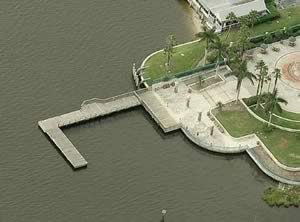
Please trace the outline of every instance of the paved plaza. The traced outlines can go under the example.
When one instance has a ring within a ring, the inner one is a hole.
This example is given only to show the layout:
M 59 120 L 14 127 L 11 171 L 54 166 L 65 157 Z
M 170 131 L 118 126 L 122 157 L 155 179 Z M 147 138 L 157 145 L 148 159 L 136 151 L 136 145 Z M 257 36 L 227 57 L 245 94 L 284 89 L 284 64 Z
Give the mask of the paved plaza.
M 228 153 L 241 152 L 247 149 L 255 147 L 258 139 L 254 134 L 243 138 L 234 138 L 216 128 L 214 121 L 206 114 L 216 107 L 218 102 L 225 104 L 236 99 L 236 81 L 235 77 L 231 76 L 226 78 L 222 77 L 224 80 L 214 86 L 201 90 L 194 90 L 183 81 L 176 82 L 176 86 L 171 86 L 167 89 L 162 86 L 166 83 L 160 83 L 153 86 L 156 95 L 161 101 L 162 105 L 166 106 L 173 118 L 181 124 L 182 128 L 197 144 L 201 144 L 205 147 L 215 146 L 218 152 Z M 252 96 L 247 89 L 243 87 L 240 94 L 241 98 Z M 211 133 L 212 127 L 214 127 L 212 136 Z M 201 115 L 201 119 L 199 119 L 199 115 Z
M 278 89 L 279 95 L 288 101 L 288 105 L 283 105 L 283 108 L 288 111 L 293 112 L 300 113 L 300 37 L 296 37 L 296 46 L 292 47 L 288 45 L 288 40 L 285 40 L 282 44 L 278 42 L 274 43 L 267 48 L 267 54 L 261 54 L 260 48 L 256 48 L 249 53 L 254 57 L 248 61 L 248 69 L 255 74 L 258 72 L 255 69 L 255 65 L 261 60 L 263 60 L 269 68 L 269 73 L 271 73 L 275 68 L 279 68 L 282 73 L 282 78 L 278 82 Z M 255 94 L 257 87 L 257 83 L 253 86 L 248 82 L 250 81 L 245 81 L 244 85 L 251 94 Z M 264 86 L 264 91 L 267 92 L 270 85 L 266 84 Z M 272 51 L 272 46 L 279 48 L 279 52 Z M 273 89 L 274 80 L 273 79 L 270 89 Z

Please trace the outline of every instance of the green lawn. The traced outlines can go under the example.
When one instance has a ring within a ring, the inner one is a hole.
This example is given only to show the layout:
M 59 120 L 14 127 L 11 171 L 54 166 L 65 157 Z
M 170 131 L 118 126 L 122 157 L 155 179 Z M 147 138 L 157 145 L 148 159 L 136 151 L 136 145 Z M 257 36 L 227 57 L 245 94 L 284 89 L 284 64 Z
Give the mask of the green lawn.
M 278 160 L 282 163 L 288 166 L 295 167 L 300 167 L 300 136 L 295 133 L 286 132 L 278 129 L 274 129 L 270 132 L 264 132 L 264 124 L 257 120 L 248 113 L 247 110 L 240 105 L 240 110 L 227 111 L 223 111 L 216 114 L 217 119 L 218 119 L 230 134 L 234 137 L 239 137 L 255 133 L 263 142 Z
M 266 22 L 262 24 L 255 26 L 253 32 L 254 35 L 257 35 L 265 32 L 269 32 L 281 29 L 284 27 L 287 27 L 296 25 L 300 23 L 300 6 L 296 6 L 298 7 L 292 7 L 281 10 L 279 10 L 279 12 L 281 16 L 279 19 L 272 21 Z
M 300 121 L 300 113 L 297 113 L 289 112 L 285 110 L 284 109 L 282 113 L 276 112 L 274 113 L 277 114 L 279 116 L 289 119 L 293 120 Z
M 188 70 L 195 68 L 198 63 L 204 56 L 205 46 L 205 41 L 200 41 L 202 42 L 197 42 L 187 45 L 177 47 L 173 56 L 171 60 L 171 70 L 170 77 L 176 73 Z M 281 15 L 279 19 L 254 26 L 252 30 L 252 36 L 281 29 L 284 27 L 294 26 L 300 23 L 300 6 L 296 6 L 298 7 L 293 7 L 284 9 L 279 11 Z M 158 79 L 166 75 L 165 65 L 166 58 L 163 52 L 159 52 L 151 57 L 146 63 L 145 75 L 144 76 L 153 80 Z M 234 42 L 238 37 L 237 30 L 232 30 L 227 39 L 228 42 Z M 220 38 L 225 38 L 227 35 L 227 33 L 222 33 Z
M 175 48 L 175 52 L 172 56 L 171 61 L 171 73 L 168 75 L 172 76 L 173 74 L 194 68 L 198 63 L 201 60 L 199 59 L 204 57 L 205 49 L 205 41 L 198 41 L 187 45 L 181 46 Z M 150 58 L 144 66 L 148 67 L 145 71 L 145 76 L 146 78 L 150 77 L 153 80 L 160 78 L 166 74 L 165 64 L 166 62 L 166 57 L 163 52 L 159 52 Z
M 273 116 L 272 119 L 272 123 L 273 123 L 280 126 L 293 129 L 300 129 L 300 122 L 293 122 L 282 119 L 275 116 Z M 254 112 L 259 116 L 265 120 L 269 121 L 269 116 L 267 115 L 266 114 L 262 107 L 255 109 L 255 107 L 251 108 L 253 112 Z M 282 115 L 284 113 L 283 111 Z M 281 115 L 280 113 L 279 115 Z M 296 113 L 295 115 L 297 115 Z M 300 118 L 300 115 L 299 116 Z

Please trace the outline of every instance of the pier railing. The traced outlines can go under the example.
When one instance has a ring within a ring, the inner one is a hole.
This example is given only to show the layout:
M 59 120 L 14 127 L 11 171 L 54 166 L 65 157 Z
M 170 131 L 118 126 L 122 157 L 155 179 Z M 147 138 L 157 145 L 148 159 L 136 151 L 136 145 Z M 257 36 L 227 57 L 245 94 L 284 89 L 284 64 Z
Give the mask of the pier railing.
M 232 146 L 233 147 L 217 145 L 210 143 L 205 142 L 199 138 L 199 139 L 196 138 L 198 137 L 189 131 L 189 130 L 182 126 L 181 128 L 184 133 L 191 141 L 197 145 L 206 149 L 214 152 L 227 153 L 240 153 L 245 151 L 246 150 L 250 149 L 250 147 L 248 145 Z
M 89 104 L 96 103 L 105 103 L 114 101 L 119 99 L 128 97 L 133 96 L 135 96 L 134 91 L 130 92 L 129 92 L 122 94 L 121 94 L 117 96 L 106 98 L 107 99 L 94 98 L 87 100 L 86 100 L 82 102 L 81 107 L 82 107 Z
M 89 104 L 96 103 L 106 103 L 118 100 L 119 99 L 120 99 L 133 96 L 138 96 L 136 95 L 144 92 L 149 90 L 147 88 L 143 88 L 135 91 L 128 92 L 115 96 L 104 99 L 96 98 L 89 99 L 82 102 L 81 107 L 82 107 Z

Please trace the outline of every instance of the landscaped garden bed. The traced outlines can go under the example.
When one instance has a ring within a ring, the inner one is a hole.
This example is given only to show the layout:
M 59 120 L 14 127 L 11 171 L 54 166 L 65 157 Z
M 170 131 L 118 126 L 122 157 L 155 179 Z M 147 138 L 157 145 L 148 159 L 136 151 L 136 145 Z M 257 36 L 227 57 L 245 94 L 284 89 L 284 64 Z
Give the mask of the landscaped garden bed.
M 188 85 L 194 90 L 200 90 L 206 88 L 210 86 L 218 83 L 222 81 L 222 79 L 218 76 L 211 77 L 201 80 L 203 79 L 200 79 L 195 83 Z
M 277 117 L 278 116 L 273 115 L 272 119 L 272 123 L 279 126 L 292 129 L 300 129 L 300 122 L 295 122 L 291 120 L 291 121 Z M 252 106 L 251 109 L 254 113 L 263 119 L 267 121 L 269 120 L 269 114 L 267 114 L 263 108 L 264 107 L 259 106 L 257 109 L 255 106 Z
M 300 114 L 298 113 L 289 112 L 283 109 L 281 113 L 276 109 L 273 114 L 272 119 L 272 124 L 282 127 L 296 130 L 300 130 Z M 260 104 L 259 106 L 255 105 L 257 104 L 257 100 L 256 96 L 253 96 L 248 98 L 242 99 L 245 103 L 253 112 L 255 114 L 261 118 L 268 122 L 270 117 L 269 112 L 268 115 L 264 108 L 264 104 Z
M 240 137 L 255 133 L 278 160 L 283 164 L 287 166 L 294 167 L 300 167 L 300 151 L 299 147 L 300 141 L 300 135 L 296 133 L 293 133 L 273 128 L 269 128 L 263 123 L 257 120 L 249 114 L 246 108 L 240 103 L 236 104 L 234 102 L 229 104 L 224 105 L 223 109 L 215 114 L 217 118 L 230 134 L 234 137 Z
M 277 111 L 276 111 L 273 113 L 281 117 L 292 120 L 299 121 L 300 121 L 300 113 L 295 113 L 284 110 L 283 109 L 282 113 L 280 113 Z

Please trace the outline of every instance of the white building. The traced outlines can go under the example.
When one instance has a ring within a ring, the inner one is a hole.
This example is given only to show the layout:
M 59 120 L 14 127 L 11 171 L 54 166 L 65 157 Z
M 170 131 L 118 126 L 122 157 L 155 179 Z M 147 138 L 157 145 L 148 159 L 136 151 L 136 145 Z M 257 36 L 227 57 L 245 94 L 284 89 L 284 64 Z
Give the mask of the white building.
M 215 27 L 217 31 L 221 31 L 232 25 L 232 21 L 228 21 L 226 18 L 230 12 L 233 12 L 237 17 L 241 17 L 249 14 L 253 10 L 257 11 L 263 14 L 268 12 L 264 0 L 187 0 L 189 3 L 196 11 L 201 17 L 201 18 L 205 20 L 207 25 L 212 28 Z

